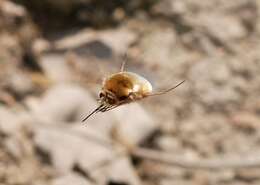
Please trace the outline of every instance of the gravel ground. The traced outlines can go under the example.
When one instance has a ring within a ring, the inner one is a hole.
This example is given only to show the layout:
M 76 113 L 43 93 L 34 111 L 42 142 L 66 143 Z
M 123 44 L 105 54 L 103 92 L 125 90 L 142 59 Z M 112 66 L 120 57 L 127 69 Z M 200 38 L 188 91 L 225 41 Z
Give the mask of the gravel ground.
M 58 1 L 43 0 L 38 2 L 30 0 L 0 0 L 0 185 L 146 185 L 260 185 L 260 102 L 258 98 L 260 94 L 260 23 L 259 19 L 260 7 L 260 0 L 238 0 L 234 1 L 214 0 L 146 0 L 125 2 L 121 1 L 68 0 Z M 110 112 L 97 114 L 84 123 L 80 120 L 97 106 L 96 102 L 103 78 L 112 73 L 118 72 L 125 53 L 128 54 L 126 69 L 142 75 L 152 83 L 155 90 L 168 89 L 183 80 L 187 81 L 173 92 L 120 107 Z

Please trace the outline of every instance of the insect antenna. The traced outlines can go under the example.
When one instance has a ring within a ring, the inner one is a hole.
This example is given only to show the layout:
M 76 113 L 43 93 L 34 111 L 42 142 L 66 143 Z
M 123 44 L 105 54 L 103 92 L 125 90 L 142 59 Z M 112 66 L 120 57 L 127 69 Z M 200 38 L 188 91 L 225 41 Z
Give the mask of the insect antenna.
M 113 107 L 111 105 L 107 105 L 103 107 L 98 111 L 102 112 L 106 112 L 109 108 Z
M 148 95 L 149 96 L 155 96 L 165 94 L 173 90 L 185 82 L 185 80 L 182 81 L 175 86 L 164 91 L 160 92 L 156 92 Z
M 118 107 L 120 105 L 116 105 L 108 107 L 105 111 L 109 111 L 113 109 Z
M 101 111 L 104 106 L 104 104 L 102 104 L 99 106 L 94 110 L 87 116 L 81 121 L 84 122 L 91 116 L 95 113 L 97 113 Z

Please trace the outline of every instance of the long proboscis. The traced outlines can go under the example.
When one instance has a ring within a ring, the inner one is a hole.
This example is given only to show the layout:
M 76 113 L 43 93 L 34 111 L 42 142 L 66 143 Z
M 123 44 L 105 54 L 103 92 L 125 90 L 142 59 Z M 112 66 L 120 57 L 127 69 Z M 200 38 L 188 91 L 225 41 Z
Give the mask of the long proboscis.
M 105 112 L 113 109 L 117 107 L 119 105 L 114 105 L 114 106 L 102 103 L 100 105 L 87 116 L 81 121 L 84 122 L 85 121 L 94 114 L 100 112 Z
M 160 92 L 153 93 L 149 95 L 148 94 L 148 98 L 150 96 L 155 96 L 165 94 L 175 89 L 179 86 L 185 82 L 185 80 L 182 81 L 175 86 L 164 91 Z
M 87 116 L 81 121 L 84 122 L 90 117 L 94 114 L 99 112 L 103 112 L 111 110 L 119 106 L 121 104 L 119 104 L 115 106 L 106 106 L 103 104 L 101 104 Z M 155 96 L 164 94 L 169 92 L 175 89 L 179 86 L 185 82 L 185 80 L 182 81 L 175 86 L 164 91 L 151 94 L 146 97 L 152 96 Z
M 103 106 L 103 104 L 102 104 L 99 106 L 94 110 L 87 116 L 81 121 L 84 122 L 90 117 L 94 114 L 100 111 L 100 110 Z

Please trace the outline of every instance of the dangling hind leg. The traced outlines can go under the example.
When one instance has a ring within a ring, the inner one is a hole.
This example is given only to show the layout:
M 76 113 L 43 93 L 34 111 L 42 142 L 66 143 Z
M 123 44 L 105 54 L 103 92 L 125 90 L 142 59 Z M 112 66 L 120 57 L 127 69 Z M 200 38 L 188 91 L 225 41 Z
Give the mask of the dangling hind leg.
M 183 80 L 183 81 L 179 83 L 175 86 L 166 90 L 165 91 L 152 93 L 147 95 L 147 97 L 152 96 L 162 95 L 167 93 L 175 89 L 179 86 L 185 82 L 185 80 Z

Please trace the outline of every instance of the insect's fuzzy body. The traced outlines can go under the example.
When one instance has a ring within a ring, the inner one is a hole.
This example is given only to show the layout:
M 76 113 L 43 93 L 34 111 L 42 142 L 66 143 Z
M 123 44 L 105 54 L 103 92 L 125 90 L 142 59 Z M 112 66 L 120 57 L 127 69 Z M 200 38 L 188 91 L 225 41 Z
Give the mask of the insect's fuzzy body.
M 124 71 L 124 67 L 125 61 L 122 65 L 120 72 L 113 74 L 108 77 L 103 81 L 102 88 L 99 95 L 99 106 L 86 117 L 83 121 L 87 120 L 92 114 L 99 112 L 105 112 L 115 108 L 121 105 L 133 102 L 150 96 L 161 95 L 166 93 L 174 89 L 183 83 L 184 81 L 171 88 L 161 92 L 157 92 L 153 93 L 152 90 L 152 86 L 150 82 L 143 77 L 137 74 L 132 72 L 128 72 Z
M 112 109 L 120 105 L 125 104 L 142 99 L 149 95 L 152 91 L 152 86 L 149 81 L 146 80 L 146 79 L 139 75 L 132 72 L 122 72 L 124 71 L 117 73 L 113 74 L 105 79 L 103 83 L 101 91 L 99 95 L 99 101 L 100 105 L 97 109 L 97 112 L 104 112 Z
M 142 98 L 151 93 L 152 91 L 152 86 L 148 80 L 137 74 L 132 72 L 118 72 L 120 73 L 113 74 L 104 80 L 103 85 L 102 91 L 107 92 L 105 91 L 109 91 L 113 93 L 119 100 L 123 100 L 127 98 L 129 95 L 133 95 L 137 98 Z

